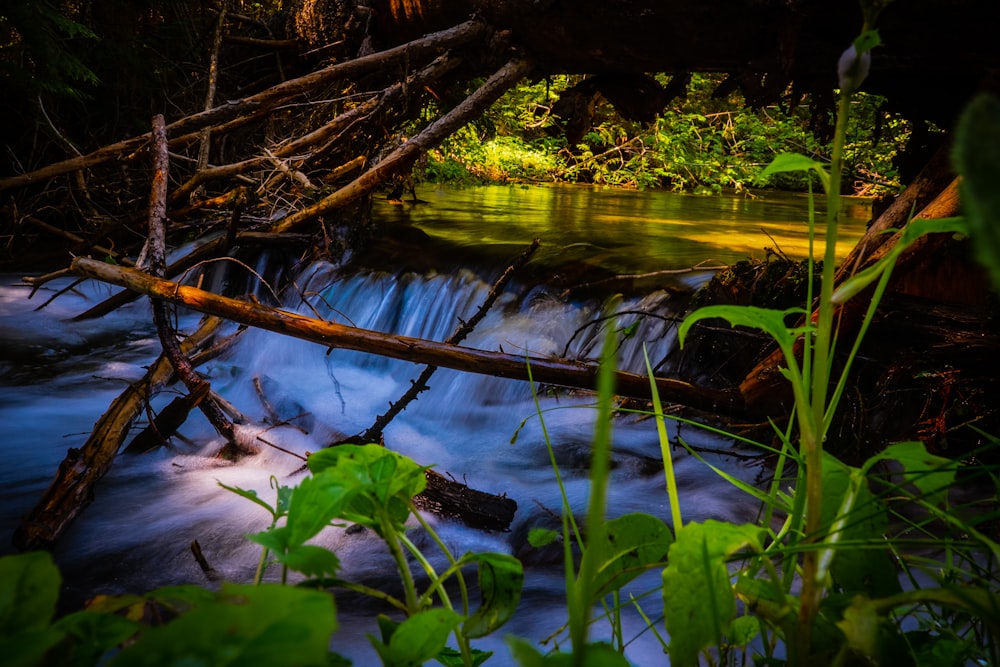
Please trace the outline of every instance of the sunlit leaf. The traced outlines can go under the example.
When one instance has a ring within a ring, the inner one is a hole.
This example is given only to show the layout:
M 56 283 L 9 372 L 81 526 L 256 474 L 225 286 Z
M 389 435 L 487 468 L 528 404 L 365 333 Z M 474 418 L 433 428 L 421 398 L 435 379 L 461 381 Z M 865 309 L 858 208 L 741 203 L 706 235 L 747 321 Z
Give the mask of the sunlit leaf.
M 728 558 L 741 549 L 748 547 L 759 550 L 760 527 L 749 525 L 737 525 L 710 520 L 703 523 L 689 523 L 677 531 L 676 538 L 669 550 L 668 564 L 663 573 L 663 590 L 665 625 L 670 637 L 669 652 L 672 666 L 679 667 L 697 665 L 699 653 L 705 648 L 719 643 L 736 614 L 736 601 L 727 564 Z
M 370 640 L 386 667 L 417 667 L 434 658 L 444 648 L 449 635 L 462 622 L 462 616 L 449 609 L 439 608 L 417 613 L 395 626 L 387 640 L 380 641 L 369 635 Z
M 760 178 L 763 180 L 774 174 L 788 172 L 814 171 L 820 179 L 825 191 L 829 189 L 830 178 L 825 164 L 803 155 L 795 153 L 783 153 L 777 155 L 761 173 Z
M 478 578 L 482 599 L 480 606 L 464 623 L 463 630 L 467 637 L 474 638 L 486 636 L 504 625 L 513 615 L 520 601 L 524 578 L 523 567 L 518 559 L 510 555 L 498 553 L 468 554 L 462 558 L 463 562 L 474 562 L 478 564 Z
M 539 548 L 547 546 L 555 542 L 561 538 L 561 534 L 554 530 L 536 527 L 529 530 L 528 537 L 528 543 L 535 548 Z
M 896 460 L 903 466 L 904 483 L 913 484 L 920 492 L 922 499 L 939 506 L 946 500 L 947 493 L 954 483 L 957 468 L 957 464 L 952 460 L 929 453 L 921 441 L 894 443 L 865 463 L 866 469 L 879 460 Z
M 915 241 L 928 234 L 937 233 L 967 233 L 968 227 L 963 218 L 947 218 L 929 219 L 921 218 L 913 220 L 906 225 L 891 251 L 874 264 L 838 285 L 831 298 L 832 303 L 842 304 L 857 295 L 881 277 L 884 272 L 891 269 L 902 252 Z
M 791 353 L 794 340 L 800 331 L 788 328 L 785 322 L 789 315 L 804 315 L 806 311 L 800 308 L 793 308 L 782 311 L 751 306 L 715 305 L 700 308 L 686 317 L 678 330 L 678 338 L 682 346 L 688 332 L 694 324 L 701 320 L 713 318 L 722 318 L 734 326 L 744 326 L 760 330 L 769 334 L 787 354 Z

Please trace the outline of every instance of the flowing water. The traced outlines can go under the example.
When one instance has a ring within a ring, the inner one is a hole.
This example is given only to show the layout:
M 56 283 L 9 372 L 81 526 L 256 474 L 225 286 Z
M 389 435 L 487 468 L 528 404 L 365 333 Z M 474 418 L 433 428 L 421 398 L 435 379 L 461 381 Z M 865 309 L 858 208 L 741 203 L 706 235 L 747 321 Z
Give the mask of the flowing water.
M 791 257 L 804 255 L 806 198 L 781 194 L 704 198 L 656 193 L 561 187 L 495 187 L 421 190 L 422 205 L 376 203 L 375 217 L 389 230 L 409 230 L 400 252 L 382 258 L 397 265 L 435 264 L 438 269 L 393 273 L 372 268 L 347 272 L 327 262 L 295 267 L 298 292 L 289 292 L 282 307 L 370 329 L 440 340 L 477 310 L 497 273 L 534 237 L 541 238 L 532 280 L 515 280 L 464 345 L 521 354 L 595 357 L 602 330 L 588 324 L 601 315 L 600 301 L 575 300 L 537 276 L 639 273 L 737 261 L 775 245 Z M 196 539 L 210 562 L 226 580 L 251 580 L 260 551 L 242 536 L 267 526 L 261 508 L 220 488 L 218 482 L 254 490 L 271 500 L 270 477 L 293 486 L 302 461 L 276 448 L 265 447 L 259 456 L 226 466 L 210 456 L 220 444 L 200 414 L 193 414 L 171 445 L 149 454 L 122 456 L 96 488 L 93 501 L 60 540 L 53 552 L 66 578 L 68 600 L 99 593 L 139 592 L 175 582 L 209 583 L 188 549 Z M 145 302 L 137 302 L 100 320 L 70 324 L 69 319 L 114 290 L 85 283 L 38 311 L 32 310 L 66 283 L 50 284 L 30 301 L 14 275 L 0 283 L 0 525 L 1 553 L 11 551 L 9 536 L 46 487 L 69 448 L 81 446 L 97 418 L 128 383 L 141 377 L 160 349 Z M 509 533 L 488 533 L 437 519 L 436 527 L 455 553 L 490 550 L 516 554 L 526 561 L 526 584 L 520 612 L 502 632 L 475 645 L 498 653 L 488 664 L 510 664 L 501 636 L 507 632 L 542 641 L 566 622 L 559 558 L 526 545 L 529 527 L 552 526 L 561 502 L 529 385 L 524 382 L 439 370 L 424 393 L 384 431 L 387 446 L 481 490 L 514 498 L 520 508 Z M 407 389 L 422 367 L 251 330 L 225 355 L 201 368 L 216 390 L 258 424 L 267 416 L 251 380 L 258 377 L 267 399 L 288 425 L 272 427 L 262 438 L 301 455 L 341 436 L 362 431 Z M 646 512 L 668 519 L 660 452 L 653 422 L 633 416 L 616 422 L 609 513 Z M 578 392 L 542 393 L 545 425 L 575 512 L 585 510 L 589 451 L 593 423 L 592 398 Z M 663 277 L 663 288 L 627 297 L 620 308 L 664 316 L 640 319 L 636 335 L 620 350 L 621 367 L 641 372 L 644 340 L 655 363 L 676 345 L 671 317 L 681 314 L 683 295 L 709 279 L 712 271 L 700 270 Z M 674 451 L 684 519 L 754 520 L 757 506 L 683 451 Z M 386 556 L 370 536 L 331 528 L 322 539 L 340 555 L 344 576 L 386 587 L 393 580 Z M 376 662 L 363 633 L 374 631 L 369 605 L 355 598 L 341 598 L 338 609 L 342 628 L 334 638 L 334 649 L 363 665 Z M 752 483 L 764 473 L 749 451 L 689 426 L 682 434 L 713 463 Z M 637 664 L 663 664 L 662 649 L 637 614 L 626 614 L 625 637 L 635 637 L 628 656 Z M 862 202 L 849 209 L 840 255 L 859 237 L 868 212 Z M 636 595 L 657 590 L 654 572 L 628 587 Z M 263 256 L 254 269 L 273 278 L 277 263 Z M 642 603 L 655 620 L 660 599 L 656 593 Z M 216 290 L 239 269 L 215 272 Z M 181 328 L 194 330 L 198 317 L 181 315 Z M 173 397 L 168 391 L 152 402 L 157 411 Z M 597 623 L 595 635 L 607 635 L 605 624 Z M 629 325 L 637 316 L 628 314 L 618 324 Z

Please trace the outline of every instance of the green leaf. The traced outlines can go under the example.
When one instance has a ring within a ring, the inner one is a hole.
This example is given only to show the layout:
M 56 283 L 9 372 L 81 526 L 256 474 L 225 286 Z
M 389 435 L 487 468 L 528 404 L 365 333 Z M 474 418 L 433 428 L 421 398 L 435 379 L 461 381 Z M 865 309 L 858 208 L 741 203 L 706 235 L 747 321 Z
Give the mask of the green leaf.
M 710 520 L 702 524 L 690 523 L 677 531 L 676 539 L 669 549 L 668 564 L 663 573 L 664 612 L 666 629 L 670 636 L 669 652 L 672 666 L 679 667 L 697 665 L 699 653 L 708 646 L 719 644 L 736 614 L 736 602 L 727 565 L 729 557 L 747 546 L 759 551 L 759 527 L 751 525 L 737 525 Z
M 447 646 L 435 656 L 436 660 L 447 667 L 465 667 L 466 663 L 464 657 L 460 651 Z M 478 667 L 483 664 L 495 654 L 491 651 L 484 651 L 473 648 L 471 649 L 472 667 Z
M 842 620 L 835 623 L 843 632 L 851 648 L 866 656 L 877 656 L 880 620 L 876 609 L 869 599 L 859 595 L 844 612 Z
M 426 488 L 425 468 L 418 465 L 410 459 L 378 445 L 339 445 L 311 454 L 308 465 L 315 474 L 324 473 L 341 480 L 345 487 L 354 491 L 349 509 L 356 516 L 351 518 L 377 530 L 378 526 L 374 521 L 364 521 L 377 515 L 375 507 L 385 508 L 396 527 L 401 530 L 409 514 L 409 500 Z
M 558 532 L 550 529 L 540 528 L 530 528 L 528 535 L 528 543 L 535 548 L 539 548 L 547 546 L 559 540 L 562 536 Z
M 74 639 L 71 645 L 62 644 L 55 649 L 56 656 L 50 653 L 47 659 L 51 664 L 87 666 L 101 664 L 101 657 L 137 633 L 142 625 L 119 614 L 97 612 L 87 609 L 65 616 L 56 623 L 55 627 Z
M 688 332 L 695 323 L 703 319 L 716 318 L 723 318 L 733 326 L 745 326 L 766 332 L 778 343 L 787 356 L 792 352 L 795 338 L 801 331 L 797 329 L 789 329 L 784 322 L 789 315 L 804 315 L 806 311 L 800 308 L 792 308 L 782 311 L 751 306 L 715 305 L 700 308 L 686 317 L 678 330 L 678 337 L 682 346 Z
M 893 444 L 865 463 L 865 470 L 879 460 L 896 460 L 903 466 L 904 483 L 913 484 L 919 491 L 923 499 L 932 504 L 942 506 L 947 498 L 947 493 L 954 483 L 957 465 L 954 461 L 928 453 L 923 442 L 916 441 Z
M 47 552 L 38 551 L 0 558 L 0 651 L 4 664 L 13 666 L 37 664 L 51 647 L 62 638 L 64 634 L 50 625 L 54 614 L 61 581 L 60 573 Z
M 434 658 L 442 651 L 449 636 L 462 621 L 462 616 L 449 609 L 439 608 L 417 613 L 394 627 L 382 626 L 383 640 L 379 641 L 369 634 L 369 639 L 381 658 L 385 667 L 417 667 Z M 388 639 L 384 638 L 387 632 L 392 632 Z
M 727 642 L 730 646 L 745 647 L 760 634 L 760 623 L 757 617 L 748 615 L 746 616 L 740 616 L 733 620 L 727 634 Z
M 61 577 L 48 552 L 37 551 L 0 558 L 0 637 L 11 637 L 25 631 L 46 629 L 50 625 L 58 599 Z
M 315 536 L 335 518 L 342 516 L 344 510 L 359 490 L 334 472 L 328 470 L 317 473 L 313 476 L 304 478 L 292 492 L 289 504 L 286 525 L 288 532 L 288 543 L 290 547 L 300 545 Z
M 592 589 L 599 597 L 618 589 L 645 571 L 647 567 L 664 560 L 673 538 L 670 530 L 664 522 L 658 518 L 644 513 L 631 513 L 607 521 L 600 542 L 589 542 L 583 557 L 596 559 L 596 578 Z
M 577 662 L 573 653 L 558 653 L 542 654 L 529 641 L 515 637 L 507 637 L 507 643 L 512 656 L 521 667 L 570 667 L 581 664 L 585 667 L 631 667 L 629 663 L 624 656 L 607 643 L 595 643 L 585 645 L 581 650 L 584 654 L 581 661 Z
M 852 509 L 839 536 L 841 544 L 836 547 L 830 571 L 834 581 L 841 590 L 850 594 L 863 594 L 871 598 L 891 596 L 902 590 L 895 567 L 884 538 L 888 523 L 887 510 L 881 501 L 876 498 L 866 486 L 862 485 L 859 489 Z
M 762 180 L 774 174 L 787 172 L 814 171 L 819 177 L 825 191 L 829 190 L 830 177 L 826 165 L 804 155 L 793 153 L 783 153 L 777 155 L 765 169 L 759 174 Z
M 881 45 L 881 41 L 879 33 L 877 30 L 868 30 L 861 33 L 853 42 L 858 53 L 869 51 Z
M 232 665 L 329 665 L 329 639 L 336 628 L 335 610 L 332 596 L 324 592 L 270 584 L 255 586 L 224 584 L 220 591 L 165 626 L 151 628 L 109 662 L 110 667 L 126 667 L 144 665 L 210 665 L 217 667 Z M 168 589 L 168 598 L 178 589 Z M 157 599 L 158 591 L 150 597 Z
M 259 497 L 258 493 L 254 490 L 247 490 L 237 487 L 227 485 L 217 480 L 217 484 L 222 488 L 251 501 L 267 510 L 275 520 L 279 516 L 276 511 L 275 508 Z
M 291 569 L 311 577 L 321 577 L 325 575 L 335 576 L 340 567 L 339 558 L 331 551 L 322 547 L 308 544 L 295 546 L 284 553 L 274 552 L 275 559 L 286 565 Z
M 953 155 L 956 171 L 962 176 L 961 191 L 964 212 L 968 220 L 973 249 L 978 260 L 988 271 L 996 288 L 1000 288 L 1000 190 L 996 187 L 1000 179 L 1000 99 L 990 93 L 982 93 L 972 100 L 961 115 L 956 129 Z
M 470 638 L 482 637 L 490 634 L 505 624 L 513 615 L 520 601 L 524 578 L 523 567 L 519 560 L 510 555 L 498 553 L 479 553 L 463 555 L 462 562 L 478 562 L 478 577 L 482 600 L 480 607 L 465 621 L 463 628 L 464 634 Z

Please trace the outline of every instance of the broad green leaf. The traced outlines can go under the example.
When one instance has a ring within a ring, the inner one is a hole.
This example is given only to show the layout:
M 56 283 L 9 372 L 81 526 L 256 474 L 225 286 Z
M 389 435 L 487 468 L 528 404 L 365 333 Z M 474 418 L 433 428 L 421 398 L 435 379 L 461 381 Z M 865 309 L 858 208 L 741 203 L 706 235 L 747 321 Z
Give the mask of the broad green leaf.
M 859 595 L 848 608 L 844 611 L 842 620 L 836 623 L 847 639 L 849 646 L 862 655 L 873 657 L 877 656 L 880 620 L 876 609 L 869 599 Z
M 830 177 L 826 165 L 804 155 L 792 153 L 783 153 L 777 155 L 765 169 L 759 174 L 762 180 L 776 173 L 804 171 L 814 171 L 819 178 L 825 191 L 829 190 Z
M 547 546 L 555 542 L 561 538 L 561 534 L 556 531 L 544 528 L 530 528 L 528 536 L 528 543 L 535 548 L 539 548 Z
M 834 581 L 843 592 L 853 594 L 863 594 L 869 597 L 886 597 L 901 591 L 898 575 L 884 538 L 888 523 L 887 512 L 882 502 L 872 494 L 865 484 L 859 489 L 852 509 L 839 536 L 839 543 L 836 547 L 830 571 Z
M 417 613 L 393 627 L 382 626 L 383 640 L 379 641 L 369 634 L 369 639 L 381 658 L 385 667 L 417 667 L 434 658 L 444 649 L 448 637 L 462 621 L 462 616 L 449 609 L 439 608 Z M 392 633 L 386 640 L 385 636 L 388 632 Z
M 410 459 L 378 445 L 340 445 L 322 450 L 310 456 L 309 467 L 314 473 L 327 472 L 354 486 L 358 492 L 352 499 L 351 510 L 362 517 L 374 515 L 374 504 L 387 509 L 394 522 L 400 527 L 409 515 L 407 501 L 426 488 L 425 469 Z
M 957 172 L 962 176 L 961 189 L 963 210 L 967 218 L 974 251 L 978 260 L 988 271 L 996 288 L 1000 289 L 1000 190 L 996 187 L 1000 179 L 1000 99 L 990 93 L 983 93 L 972 100 L 961 115 L 955 134 L 953 158 Z
M 255 586 L 224 584 L 221 591 L 166 625 L 149 629 L 108 663 L 112 667 L 147 665 L 203 665 L 215 667 L 230 665 L 326 665 L 330 664 L 329 645 L 331 635 L 336 628 L 335 610 L 332 596 L 324 592 L 285 586 L 266 584 Z
M 227 485 L 221 482 L 217 481 L 218 486 L 251 501 L 267 510 L 275 519 L 279 516 L 275 508 L 259 497 L 257 491 L 253 490 L 248 490 L 237 487 Z
M 519 604 L 524 580 L 523 566 L 519 560 L 510 555 L 498 553 L 480 553 L 463 556 L 462 561 L 478 563 L 478 578 L 482 599 L 480 607 L 464 622 L 463 629 L 465 635 L 471 638 L 483 637 L 490 634 L 505 624 L 513 615 Z
M 865 470 L 879 460 L 896 460 L 903 466 L 904 483 L 913 484 L 919 491 L 923 499 L 932 504 L 942 506 L 946 500 L 948 491 L 954 483 L 957 467 L 957 463 L 949 459 L 928 453 L 925 446 L 921 441 L 895 443 L 865 462 Z
M 71 645 L 61 644 L 46 657 L 49 664 L 59 664 L 68 667 L 101 664 L 102 657 L 137 633 L 142 627 L 139 623 L 117 614 L 97 612 L 87 609 L 64 617 L 55 624 L 56 628 L 74 639 Z
M 719 644 L 736 614 L 736 601 L 727 564 L 728 559 L 736 552 L 747 547 L 760 550 L 759 536 L 761 528 L 751 525 L 737 525 L 710 520 L 703 523 L 689 523 L 679 530 L 669 550 L 668 564 L 663 573 L 664 612 L 666 629 L 670 636 L 669 652 L 672 666 L 679 667 L 697 666 L 699 654 L 705 647 Z
M 740 574 L 737 579 L 734 589 L 738 597 L 753 609 L 754 617 L 762 618 L 775 627 L 782 627 L 790 622 L 794 623 L 798 612 L 797 599 L 786 595 L 772 581 L 751 576 Z
M 646 567 L 664 560 L 673 538 L 670 530 L 663 521 L 651 515 L 642 513 L 632 513 L 607 521 L 600 542 L 589 542 L 583 557 L 596 559 L 596 575 L 593 590 L 601 597 L 621 587 L 645 571 Z
M 727 634 L 727 642 L 730 646 L 745 647 L 760 634 L 760 623 L 756 616 L 740 616 L 733 620 Z
M 624 656 L 607 643 L 599 643 L 587 644 L 581 649 L 584 654 L 582 660 L 578 663 L 573 653 L 557 653 L 543 654 L 529 641 L 516 637 L 511 636 L 506 639 L 512 656 L 521 667 L 571 667 L 581 663 L 585 667 L 631 667 L 629 663 Z
M 336 554 L 325 548 L 318 546 L 305 544 L 295 546 L 284 553 L 274 552 L 275 559 L 286 565 L 291 569 L 311 577 L 321 577 L 325 575 L 335 576 L 340 567 L 340 562 Z
M 61 581 L 61 576 L 49 553 L 41 550 L 0 558 L 0 637 L 11 637 L 28 630 L 39 630 L 47 628 L 51 622 L 58 598 Z
M 435 657 L 438 662 L 448 667 L 466 667 L 464 657 L 460 651 L 446 646 Z M 491 651 L 484 651 L 473 648 L 471 649 L 472 667 L 478 667 L 483 664 L 495 653 Z
M 751 306 L 717 305 L 700 308 L 686 317 L 678 330 L 678 337 L 682 346 L 689 330 L 698 321 L 711 318 L 723 318 L 733 326 L 745 326 L 766 332 L 775 340 L 788 357 L 792 352 L 795 338 L 802 331 L 788 328 L 784 322 L 789 315 L 805 315 L 806 311 L 800 308 L 793 308 L 782 311 Z
M 344 480 L 334 472 L 328 470 L 316 473 L 311 477 L 305 477 L 293 491 L 290 499 L 286 523 L 289 547 L 301 545 L 316 535 L 334 519 L 341 516 L 344 510 L 359 490 Z
M 0 558 L 0 654 L 4 665 L 16 666 L 37 664 L 49 649 L 64 636 L 50 625 L 55 609 L 61 581 L 60 573 L 47 552 L 38 551 Z

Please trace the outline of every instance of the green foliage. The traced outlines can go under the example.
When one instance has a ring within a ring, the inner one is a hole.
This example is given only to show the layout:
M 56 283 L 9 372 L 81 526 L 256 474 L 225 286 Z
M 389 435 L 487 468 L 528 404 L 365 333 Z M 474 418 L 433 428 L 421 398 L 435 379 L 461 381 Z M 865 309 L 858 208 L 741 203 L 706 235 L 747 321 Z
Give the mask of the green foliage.
M 727 563 L 733 554 L 745 548 L 760 550 L 759 537 L 760 529 L 752 525 L 740 526 L 714 521 L 707 521 L 702 524 L 690 522 L 677 531 L 676 541 L 670 548 L 668 565 L 663 573 L 664 616 L 666 628 L 670 635 L 670 663 L 679 667 L 698 664 L 698 654 L 704 648 L 721 642 L 736 614 L 736 598 L 731 585 Z
M 1000 99 L 990 93 L 982 93 L 971 102 L 962 115 L 955 133 L 954 161 L 958 172 L 964 177 L 961 185 L 964 210 L 977 258 L 989 272 L 994 286 L 1000 290 L 1000 195 L 997 184 L 1000 173 Z
M 336 629 L 335 611 L 332 597 L 319 591 L 270 584 L 257 586 L 225 584 L 220 592 L 206 598 L 199 588 L 193 597 L 198 602 L 171 623 L 143 631 L 136 641 L 112 659 L 109 664 L 115 667 L 172 664 L 203 664 L 207 665 L 270 664 L 329 665 L 329 645 L 331 633 Z
M 659 188 L 709 194 L 728 188 L 743 189 L 761 181 L 761 171 L 779 152 L 805 154 L 823 164 L 829 164 L 830 142 L 814 132 L 815 120 L 806 100 L 793 106 L 751 109 L 737 93 L 720 100 L 712 95 L 723 79 L 716 75 L 694 74 L 684 97 L 673 101 L 648 125 L 625 120 L 601 97 L 597 98 L 592 125 L 576 145 L 567 145 L 560 120 L 551 113 L 561 94 L 580 81 L 580 77 L 554 76 L 545 81 L 524 83 L 507 92 L 483 117 L 454 135 L 429 155 L 420 175 L 427 180 L 456 182 L 509 180 L 581 182 L 632 188 Z M 909 124 L 883 110 L 884 100 L 876 96 L 857 94 L 843 155 L 857 189 L 871 195 L 897 187 L 899 174 L 891 162 L 910 135 Z M 785 189 L 805 190 L 810 180 L 807 174 L 788 170 L 770 173 L 766 184 Z M 657 77 L 662 84 L 669 80 L 665 75 Z
M 98 35 L 78 20 L 60 4 L 47 0 L 9 0 L 0 18 L 0 75 L 16 87 L 25 89 L 31 94 L 45 93 L 76 98 L 87 97 L 86 90 L 99 82 L 97 76 L 85 63 L 81 55 L 85 48 L 91 48 Z

